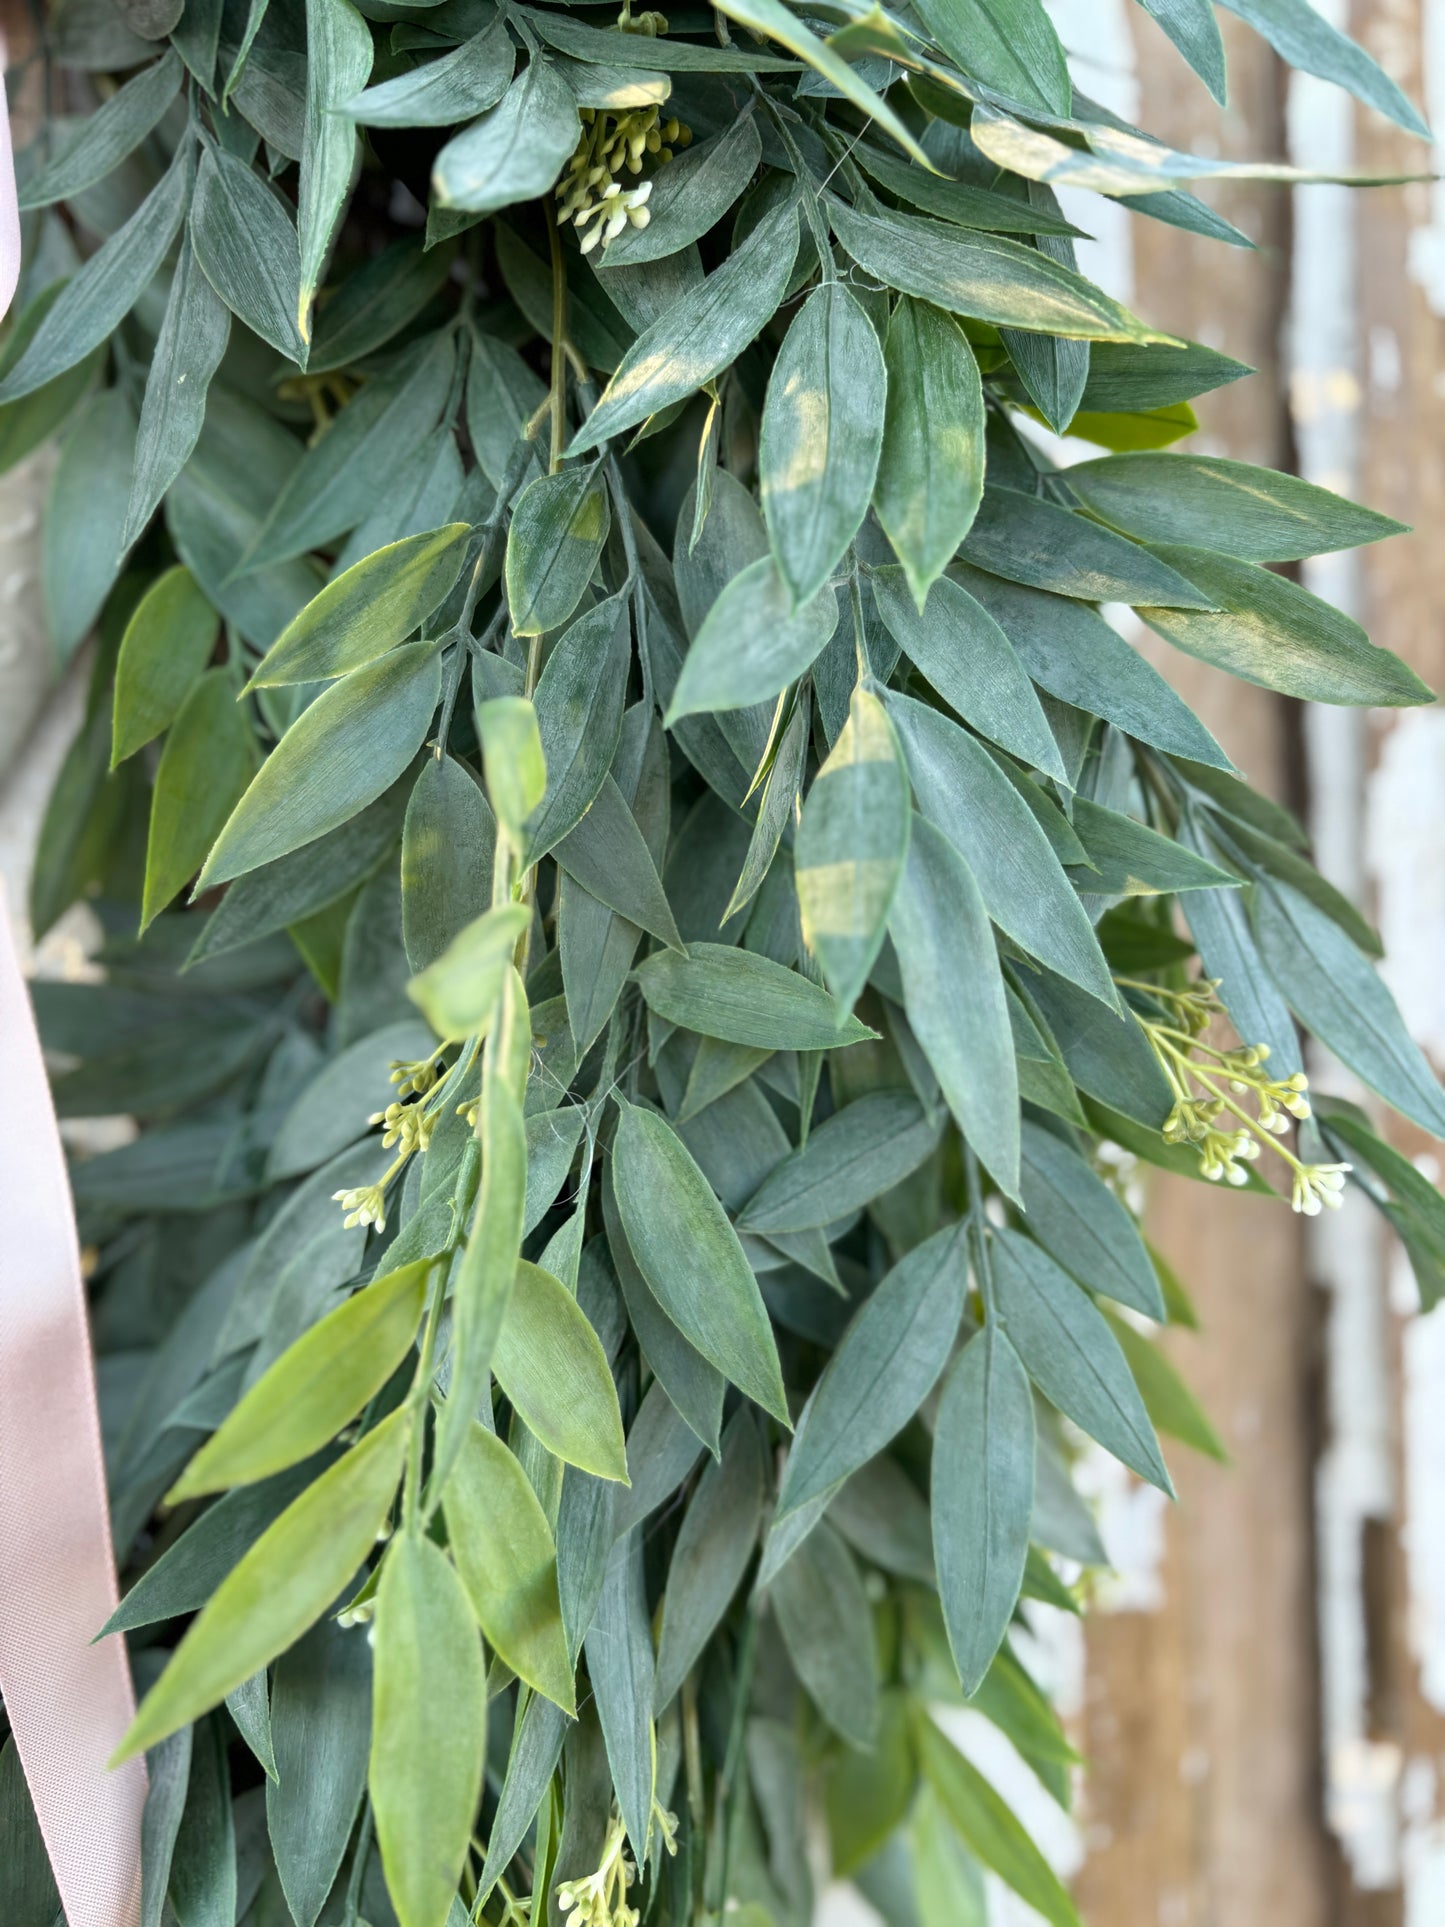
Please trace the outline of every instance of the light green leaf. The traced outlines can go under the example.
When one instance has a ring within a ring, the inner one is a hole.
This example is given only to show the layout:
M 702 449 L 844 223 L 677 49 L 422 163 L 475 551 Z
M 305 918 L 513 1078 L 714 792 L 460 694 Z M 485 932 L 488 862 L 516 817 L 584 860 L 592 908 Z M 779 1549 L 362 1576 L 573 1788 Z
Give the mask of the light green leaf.
M 1080 463 L 1064 472 L 1068 487 L 1084 506 L 1103 521 L 1145 541 L 1192 545 L 1225 552 L 1240 562 L 1286 561 L 1369 543 L 1404 531 L 1405 525 L 1301 479 L 1247 463 L 1183 453 L 1144 452 Z
M 670 1319 L 694 1347 L 728 1379 L 787 1426 L 790 1422 L 771 1323 L 737 1235 L 692 1157 L 664 1117 L 619 1099 L 620 1118 L 613 1151 L 613 1178 L 620 1217 L 635 1261 Z
M 301 1493 L 232 1567 L 182 1640 L 160 1680 L 144 1700 L 117 1754 L 118 1759 L 148 1748 L 219 1703 L 231 1691 L 293 1644 L 336 1598 L 370 1552 L 390 1512 L 406 1450 L 408 1414 L 403 1410 L 383 1421 Z
M 876 1658 L 871 1610 L 856 1563 L 838 1535 L 825 1523 L 816 1528 L 771 1581 L 770 1596 L 788 1655 L 806 1691 L 830 1725 L 853 1746 L 866 1747 L 872 1744 L 877 1718 Z
M 733 362 L 771 319 L 786 292 L 796 257 L 798 233 L 796 209 L 790 200 L 765 218 L 707 279 L 701 290 L 684 296 L 631 345 L 597 404 L 574 439 L 568 453 L 576 455 L 596 447 L 675 402 L 687 398 Z
M 1172 1497 L 1174 1492 L 1143 1403 L 1114 1337 L 1092 1299 L 1044 1251 L 1016 1232 L 1000 1231 L 990 1235 L 995 1295 L 999 1319 L 1035 1384 L 1056 1407 L 1138 1475 Z
M 157 273 L 180 227 L 189 187 L 190 149 L 183 141 L 166 174 L 129 219 L 110 236 L 60 291 L 22 354 L 0 382 L 0 405 L 28 396 L 81 362 L 113 334 Z
M 367 82 L 373 61 L 371 28 L 349 0 L 306 0 L 306 105 L 299 176 L 298 217 L 300 265 L 297 328 L 303 342 L 311 342 L 311 307 L 350 191 L 359 156 L 359 140 L 352 124 L 340 110 Z
M 242 322 L 289 360 L 305 365 L 306 347 L 298 328 L 301 263 L 296 230 L 280 199 L 248 165 L 219 148 L 207 148 L 201 159 L 189 221 L 190 239 L 200 265 L 218 295 Z
M 406 1533 L 387 1551 L 377 1596 L 374 1633 L 375 1671 L 369 1789 L 387 1887 L 401 1927 L 444 1927 L 466 1859 L 482 1787 L 487 1719 L 487 1691 L 482 1646 L 463 1586 L 445 1555 L 424 1536 Z
M 202 270 L 188 234 L 182 241 L 163 321 L 147 376 L 135 453 L 135 464 L 121 545 L 127 549 L 137 538 L 192 454 L 202 429 L 209 386 L 228 346 L 231 315 Z
M 1027 1903 L 1055 1927 L 1081 1927 L 1080 1919 L 1066 1891 L 1013 1812 L 973 1765 L 944 1736 L 921 1706 L 915 1715 L 915 1733 L 925 1776 L 947 1819 L 975 1855 L 1004 1880 Z
M 947 1364 L 960 1321 L 968 1282 L 966 1253 L 961 1228 L 950 1224 L 916 1247 L 887 1273 L 851 1322 L 804 1408 L 783 1474 L 776 1515 L 779 1522 L 826 1497 L 889 1444 L 915 1414 Z
M 361 93 L 341 110 L 362 125 L 409 128 L 455 125 L 496 105 L 512 80 L 516 56 L 504 16 L 499 11 L 483 29 L 443 58 L 423 63 Z
M 776 560 L 794 606 L 806 603 L 823 589 L 857 533 L 871 500 L 883 434 L 887 378 L 878 336 L 855 299 L 842 284 L 832 280 L 814 290 L 791 323 L 770 374 L 760 433 L 759 464 L 762 505 Z
M 774 696 L 810 668 L 833 634 L 838 619 L 836 593 L 827 584 L 798 606 L 775 559 L 769 554 L 744 568 L 728 582 L 709 609 L 684 661 L 665 719 L 669 727 L 688 714 L 745 708 Z
M 1090 920 L 1037 819 L 996 761 L 966 732 L 929 706 L 890 690 L 887 699 L 921 814 L 955 846 L 973 873 L 990 919 L 1023 948 L 1112 1008 L 1118 1003 L 1117 993 Z
M 1219 1462 L 1228 1463 L 1228 1454 L 1205 1411 L 1158 1343 L 1106 1309 L 1103 1314 L 1121 1349 L 1155 1428 Z
M 448 595 L 461 570 L 470 534 L 466 523 L 455 523 L 390 544 L 376 551 L 335 577 L 288 625 L 253 673 L 248 687 L 271 687 L 340 677 L 385 654 L 424 623 Z
M 707 1465 L 691 1499 L 674 1545 L 662 1605 L 662 1622 L 656 1669 L 654 1707 L 659 1713 L 668 1706 L 724 1616 L 742 1580 L 758 1536 L 764 1500 L 766 1464 L 755 1421 L 744 1406 L 728 1425 L 720 1463 Z
M 22 212 L 74 199 L 113 171 L 158 125 L 179 90 L 184 71 L 176 53 L 169 49 L 162 58 L 139 72 L 100 105 L 61 146 L 59 152 L 42 165 L 19 187 L 18 204 Z
M 1340 611 L 1274 571 L 1197 548 L 1161 547 L 1159 553 L 1190 575 L 1222 611 L 1216 614 L 1150 608 L 1139 611 L 1152 629 L 1180 649 L 1246 680 L 1306 700 L 1358 705 L 1403 706 L 1431 701 L 1432 693 L 1416 673 L 1390 651 L 1371 644 L 1363 629 Z
M 895 307 L 886 338 L 887 407 L 874 499 L 877 514 L 903 567 L 916 604 L 921 610 L 930 588 L 957 551 L 977 511 L 983 490 L 985 417 L 981 381 L 974 353 L 953 319 L 925 302 L 903 295 Z
M 157 578 L 138 602 L 122 636 L 116 672 L 111 763 L 112 769 L 167 728 L 210 658 L 218 636 L 218 617 L 186 568 L 176 565 Z
M 553 62 L 536 55 L 496 105 L 447 143 L 436 157 L 432 174 L 432 195 L 438 207 L 482 214 L 548 194 L 577 144 L 581 130 L 575 98 Z
M 355 1293 L 308 1331 L 265 1372 L 196 1455 L 168 1496 L 168 1504 L 264 1478 L 312 1455 L 336 1435 L 384 1385 L 411 1350 L 421 1318 L 431 1262 L 423 1261 L 392 1271 Z
M 133 469 L 137 417 L 126 389 L 112 386 L 95 394 L 84 404 L 66 434 L 45 503 L 40 530 L 40 575 L 46 625 L 56 660 L 66 663 L 98 618 L 124 561 L 121 542 Z
M 847 723 L 808 793 L 794 848 L 795 878 L 804 943 L 817 959 L 842 1016 L 851 1011 L 886 935 L 887 920 L 907 852 L 910 818 L 908 782 L 893 730 L 879 697 L 860 686 L 852 694 Z
M 1104 720 L 1154 746 L 1222 770 L 1233 767 L 1213 737 L 1162 676 L 1095 611 L 1077 601 L 1007 582 L 982 570 L 958 564 L 957 580 L 986 608 L 1004 630 L 1033 681 L 1047 693 Z
M 487 911 L 463 928 L 435 962 L 411 980 L 407 992 L 439 1036 L 459 1039 L 486 1027 L 490 1022 L 517 944 L 531 920 L 529 910 L 521 904 L 506 904 Z
M 889 921 L 898 954 L 909 1021 L 964 1136 L 1007 1196 L 1017 1199 L 1019 1183 L 1019 1114 L 1018 1075 L 998 956 L 979 887 L 963 858 L 933 825 L 915 815 L 906 867 Z M 967 997 L 959 997 L 959 985 L 968 986 Z
M 656 174 L 647 205 L 649 220 L 645 228 L 628 227 L 606 246 L 605 266 L 609 273 L 619 267 L 662 260 L 676 255 L 707 234 L 740 196 L 759 164 L 762 151 L 755 118 L 750 112 L 719 134 L 680 153 Z
M 250 782 L 257 758 L 249 724 L 236 702 L 234 680 L 227 669 L 217 668 L 205 672 L 189 692 L 170 728 L 156 773 L 148 833 L 141 925 L 143 931 L 200 869 L 218 832 Z
M 957 314 L 1003 326 L 1093 340 L 1167 342 L 1173 338 L 1156 333 L 1082 277 L 1026 246 L 991 234 L 974 233 L 891 211 L 886 215 L 866 214 L 830 199 L 827 210 L 837 239 L 859 266 L 883 284 Z
M 561 1620 L 553 1532 L 519 1462 L 500 1439 L 475 1422 L 470 1426 L 443 1500 L 452 1553 L 483 1635 L 504 1662 L 533 1688 L 575 1717 L 575 1687 Z
M 1082 1284 L 1159 1322 L 1166 1317 L 1157 1277 L 1132 1214 L 1077 1152 L 1051 1131 L 1026 1120 L 1023 1130 L 1021 1191 L 1028 1232 Z
M 606 483 L 599 466 L 590 463 L 538 478 L 524 490 L 513 511 L 506 551 L 506 581 L 511 625 L 518 635 L 534 635 L 560 627 L 573 612 L 592 574 L 611 525 Z
M 920 614 L 899 567 L 876 570 L 871 578 L 876 608 L 890 634 L 936 690 L 974 729 L 1029 764 L 1065 781 L 1064 765 L 1035 690 L 1006 633 L 978 600 L 949 576 L 936 581 Z
M 555 1456 L 600 1478 L 627 1482 L 626 1448 L 615 1387 L 600 1340 L 579 1304 L 562 1283 L 539 1266 L 519 1264 L 496 1345 L 492 1366 L 499 1385 L 527 1426 Z
M 667 1021 L 706 1036 L 767 1050 L 825 1050 L 861 1041 L 876 1034 L 851 1015 L 840 1022 L 831 997 L 820 986 L 764 956 L 723 945 L 696 943 L 685 953 L 669 951 L 651 956 L 635 972 L 648 1007 Z
M 1289 885 L 1274 881 L 1256 886 L 1251 895 L 1251 922 L 1266 968 L 1300 1022 L 1397 1110 L 1436 1137 L 1445 1137 L 1445 1096 L 1435 1075 L 1409 1034 L 1389 991 L 1370 963 L 1333 921 Z
M 324 691 L 294 722 L 263 765 L 228 820 L 210 856 L 197 889 L 204 890 L 285 855 L 344 823 L 385 791 L 401 775 L 423 742 L 441 692 L 437 645 L 417 643 L 393 651 Z
M 1034 1499 L 1035 1421 L 1031 1389 L 1022 1362 L 992 1318 L 964 1347 L 948 1378 L 935 1423 L 931 1478 L 933 1542 L 940 1597 L 951 1647 L 964 1691 L 969 1697 L 978 1690 L 1006 1634 L 1022 1584 Z
M 484 773 L 490 805 L 500 826 L 519 848 L 523 842 L 526 821 L 544 800 L 547 774 L 537 715 L 532 703 L 521 697 L 499 697 L 478 704 L 477 726 L 484 754 Z

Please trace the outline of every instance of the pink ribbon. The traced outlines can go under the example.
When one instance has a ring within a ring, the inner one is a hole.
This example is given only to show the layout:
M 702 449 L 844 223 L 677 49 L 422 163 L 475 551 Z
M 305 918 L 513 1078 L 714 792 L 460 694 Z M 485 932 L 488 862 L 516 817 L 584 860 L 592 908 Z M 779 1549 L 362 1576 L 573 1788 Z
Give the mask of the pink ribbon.
M 0 904 L 0 1384 L 0 1686 L 69 1927 L 136 1927 L 140 1901 L 140 1829 L 147 1782 L 143 1760 L 109 1773 L 105 1765 L 129 1724 L 135 1705 L 122 1636 L 90 1643 L 117 1603 L 106 1488 L 78 1246 L 64 1161 L 34 1023 L 3 908 Z

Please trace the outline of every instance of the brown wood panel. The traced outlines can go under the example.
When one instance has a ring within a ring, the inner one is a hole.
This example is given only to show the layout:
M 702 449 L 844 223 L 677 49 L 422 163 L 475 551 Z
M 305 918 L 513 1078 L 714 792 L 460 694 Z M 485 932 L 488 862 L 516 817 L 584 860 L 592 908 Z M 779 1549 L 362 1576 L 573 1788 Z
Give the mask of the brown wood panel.
M 1082 1745 L 1090 1764 L 1081 1809 L 1088 1856 L 1077 1886 L 1083 1910 L 1098 1927 L 1322 1927 L 1330 1918 L 1330 1855 L 1320 1822 L 1311 1512 L 1315 1311 L 1305 1278 L 1298 1221 L 1280 1207 L 1171 1180 L 1153 1187 L 1150 1231 L 1194 1294 L 1204 1332 L 1178 1335 L 1170 1349 L 1216 1422 L 1234 1463 L 1218 1468 L 1176 1447 L 1170 1454 L 1180 1500 L 1166 1522 L 1160 1607 L 1096 1615 L 1088 1624 Z M 1262 244 L 1260 254 L 1230 250 L 1147 220 L 1134 220 L 1135 308 L 1149 318 L 1252 363 L 1258 375 L 1201 401 L 1202 447 L 1286 468 L 1292 455 L 1278 344 L 1288 295 L 1289 203 L 1281 190 L 1247 185 L 1215 197 L 1215 205 Z M 1222 117 L 1143 13 L 1133 14 L 1145 122 L 1178 146 L 1216 141 L 1222 153 L 1283 154 L 1280 70 L 1258 41 L 1221 13 L 1230 50 L 1231 106 Z M 1287 704 L 1161 647 L 1151 652 L 1252 780 L 1277 797 L 1298 792 L 1297 723 Z

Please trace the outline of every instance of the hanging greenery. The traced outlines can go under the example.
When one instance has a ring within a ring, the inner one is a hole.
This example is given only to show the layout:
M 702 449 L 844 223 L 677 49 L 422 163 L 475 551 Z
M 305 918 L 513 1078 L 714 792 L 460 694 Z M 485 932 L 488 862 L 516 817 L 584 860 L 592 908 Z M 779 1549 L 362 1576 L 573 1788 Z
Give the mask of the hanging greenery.
M 149 1757 L 142 1927 L 523 1927 L 805 1927 L 821 1813 L 832 1861 L 895 1923 L 979 1921 L 985 1868 L 1058 1927 L 1075 1909 L 1027 1830 L 930 1711 L 967 1698 L 1066 1806 L 1075 1756 L 1013 1637 L 1039 1603 L 1076 1612 L 1105 1553 L 1069 1470 L 1081 1433 L 1167 1493 L 1159 1433 L 1217 1454 L 1215 1433 L 1150 1334 L 1190 1305 L 1125 1208 L 1129 1163 L 1252 1188 L 1312 1215 L 1358 1184 L 1405 1239 L 1427 1306 L 1445 1289 L 1445 1207 L 1353 1107 L 1309 1095 L 1302 1029 L 1414 1124 L 1445 1136 L 1445 1099 L 1374 971 L 1374 932 L 1309 865 L 1298 823 L 1245 785 L 1223 749 L 1105 611 L 1126 604 L 1174 647 L 1290 697 L 1385 707 L 1430 699 L 1413 672 L 1275 565 L 1393 535 L 1396 523 L 1290 476 L 1184 452 L 1195 398 L 1249 371 L 1141 320 L 1077 272 L 1081 189 L 1229 246 L 1245 241 L 1188 183 L 1299 175 L 1173 152 L 1079 93 L 1040 0 L 921 0 L 911 9 L 738 0 L 662 13 L 465 0 L 59 0 L 41 30 L 54 115 L 21 159 L 26 277 L 0 368 L 0 459 L 63 433 L 44 518 L 44 594 L 61 655 L 99 624 L 86 716 L 47 809 L 33 894 L 38 929 L 85 897 L 103 922 L 103 982 L 35 986 L 61 1116 L 130 1113 L 140 1135 L 73 1168 L 91 1276 L 126 1631 L 144 1698 L 126 1748 Z M 1420 117 L 1368 57 L 1297 0 L 1229 0 L 1284 56 L 1420 133 Z M 1208 0 L 1149 7 L 1218 100 L 1225 66 Z M 50 1927 L 55 1901 L 22 1855 L 0 1867 L 6 1927 Z

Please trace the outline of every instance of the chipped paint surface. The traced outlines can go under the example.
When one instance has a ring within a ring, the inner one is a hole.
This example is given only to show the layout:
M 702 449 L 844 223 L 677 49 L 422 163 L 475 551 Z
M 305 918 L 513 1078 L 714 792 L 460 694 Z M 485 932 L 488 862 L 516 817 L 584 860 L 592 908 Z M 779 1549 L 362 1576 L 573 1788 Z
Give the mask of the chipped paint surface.
M 1370 781 L 1365 853 L 1376 888 L 1378 923 L 1387 952 L 1382 971 L 1415 1038 L 1440 1062 L 1445 1062 L 1445 910 L 1445 869 L 1441 849 L 1445 810 L 1445 708 L 1431 707 L 1401 713 L 1381 742 L 1378 766 Z

